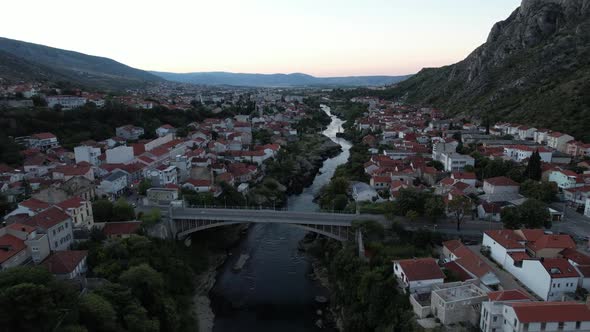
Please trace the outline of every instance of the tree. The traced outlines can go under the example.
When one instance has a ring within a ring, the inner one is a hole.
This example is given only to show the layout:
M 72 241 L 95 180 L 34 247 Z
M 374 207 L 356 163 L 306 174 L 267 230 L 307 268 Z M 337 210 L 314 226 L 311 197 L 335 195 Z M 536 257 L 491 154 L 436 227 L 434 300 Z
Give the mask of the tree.
M 441 197 L 439 196 L 432 196 L 426 200 L 425 207 L 425 215 L 426 215 L 432 218 L 433 223 L 436 223 L 438 218 L 444 215 L 445 210 L 445 206 L 443 201 Z
M 541 159 L 540 154 L 538 150 L 535 150 L 531 155 L 529 158 L 526 169 L 525 170 L 523 175 L 527 178 L 537 181 L 540 181 L 542 176 Z
M 152 187 L 152 183 L 150 179 L 143 179 L 140 183 L 138 189 L 139 194 L 144 196 L 147 194 L 147 190 Z
M 501 210 L 501 220 L 504 226 L 504 228 L 509 229 L 519 229 L 521 225 L 521 223 L 519 211 L 517 207 L 507 207 Z
M 144 214 L 141 218 L 143 227 L 150 227 L 154 225 L 160 221 L 161 219 L 161 214 L 160 209 L 155 209 L 155 208 L 150 211 L 151 212 Z
M 92 293 L 81 296 L 79 304 L 79 308 L 80 322 L 91 331 L 113 331 L 116 326 L 116 313 L 111 303 L 99 295 Z
M 119 279 L 122 284 L 131 288 L 132 292 L 151 313 L 155 307 L 159 298 L 162 294 L 164 282 L 161 274 L 145 263 L 130 268 L 122 274 Z
M 545 182 L 547 181 L 538 182 L 534 180 L 528 180 L 524 181 L 521 185 L 520 190 L 521 194 L 528 198 L 532 198 L 546 203 L 550 203 L 554 200 L 557 193 L 557 188 L 553 182 Z
M 135 219 L 135 212 L 133 207 L 123 198 L 119 198 L 115 203 L 112 210 L 113 217 L 113 221 L 127 221 Z
M 105 199 L 100 199 L 92 203 L 92 209 L 95 222 L 107 222 L 112 220 L 113 214 L 113 204 L 109 200 Z
M 409 220 L 413 222 L 417 219 L 419 215 L 416 211 L 412 210 L 408 210 L 405 215 Z
M 456 221 L 457 229 L 459 232 L 461 229 L 461 224 L 463 221 L 465 214 L 471 212 L 472 203 L 470 199 L 464 196 L 457 196 L 450 200 L 447 206 L 448 211 L 454 216 Z
M 551 224 L 550 215 L 546 205 L 542 202 L 535 199 L 529 199 L 519 206 L 504 208 L 501 213 L 501 218 L 505 228 L 512 229 L 527 228 L 531 228 L 535 229 L 540 228 L 550 228 Z

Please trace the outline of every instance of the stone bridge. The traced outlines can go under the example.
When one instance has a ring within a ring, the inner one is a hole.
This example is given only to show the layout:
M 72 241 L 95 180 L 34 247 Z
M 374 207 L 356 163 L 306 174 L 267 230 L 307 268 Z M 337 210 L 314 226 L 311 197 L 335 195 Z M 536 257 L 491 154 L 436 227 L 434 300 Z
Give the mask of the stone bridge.
M 326 236 L 341 241 L 353 240 L 355 235 L 351 230 L 352 222 L 361 218 L 359 215 L 351 214 L 328 213 L 314 212 L 301 212 L 281 210 L 249 209 L 233 209 L 199 208 L 170 207 L 169 214 L 170 226 L 173 234 L 176 234 L 176 239 L 183 239 L 192 233 L 210 228 L 242 223 L 272 223 L 287 224 Z

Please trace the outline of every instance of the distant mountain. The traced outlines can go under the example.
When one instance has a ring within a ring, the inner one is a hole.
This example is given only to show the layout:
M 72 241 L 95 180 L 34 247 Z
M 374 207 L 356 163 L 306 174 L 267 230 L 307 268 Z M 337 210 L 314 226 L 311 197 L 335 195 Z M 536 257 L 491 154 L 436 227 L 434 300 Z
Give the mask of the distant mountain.
M 535 126 L 564 131 L 590 142 L 590 0 L 526 0 L 504 21 L 496 23 L 489 34 L 487 41 L 459 63 L 439 68 L 424 69 L 414 76 L 398 85 L 393 91 L 393 95 L 406 96 L 408 102 L 437 106 L 455 114 L 473 115 L 491 121 L 507 120 Z
M 149 83 L 163 81 L 163 79 L 145 71 L 133 68 L 108 58 L 88 55 L 81 53 L 15 40 L 0 37 L 0 77 L 9 80 L 24 80 L 31 79 L 55 82 L 60 81 L 68 81 L 85 86 L 100 88 L 107 90 L 141 86 Z
M 399 82 L 409 77 L 411 75 L 401 76 L 362 76 L 340 77 L 316 77 L 309 75 L 300 73 L 286 74 L 261 74 L 218 72 L 172 73 L 152 71 L 152 73 L 170 81 L 189 83 L 204 85 L 224 85 L 239 86 L 262 87 L 290 87 L 313 86 L 379 86 L 391 84 Z

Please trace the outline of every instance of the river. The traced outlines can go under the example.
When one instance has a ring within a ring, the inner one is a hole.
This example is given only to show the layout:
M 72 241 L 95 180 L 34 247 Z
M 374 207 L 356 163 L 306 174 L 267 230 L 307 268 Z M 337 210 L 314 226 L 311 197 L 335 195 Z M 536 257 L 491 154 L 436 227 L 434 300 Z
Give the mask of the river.
M 231 250 L 232 256 L 219 268 L 215 285 L 210 293 L 215 318 L 213 332 L 253 331 L 264 332 L 283 332 L 320 331 L 314 324 L 321 317 L 316 312 L 319 307 L 314 298 L 319 295 L 328 297 L 328 291 L 316 281 L 311 280 L 308 276 L 311 272 L 311 264 L 305 254 L 298 251 L 298 245 L 307 232 L 289 225 L 266 224 L 253 224 L 238 245 Z M 329 107 L 322 105 L 322 109 L 333 119 L 323 134 L 342 146 L 342 151 L 338 156 L 326 160 L 312 184 L 300 194 L 290 196 L 288 200 L 288 210 L 305 211 L 313 211 L 319 208 L 313 201 L 314 195 L 331 179 L 337 166 L 348 161 L 351 143 L 335 135 L 342 130 L 343 121 L 330 113 Z M 232 268 L 242 253 L 250 254 L 250 258 L 241 270 L 236 272 Z

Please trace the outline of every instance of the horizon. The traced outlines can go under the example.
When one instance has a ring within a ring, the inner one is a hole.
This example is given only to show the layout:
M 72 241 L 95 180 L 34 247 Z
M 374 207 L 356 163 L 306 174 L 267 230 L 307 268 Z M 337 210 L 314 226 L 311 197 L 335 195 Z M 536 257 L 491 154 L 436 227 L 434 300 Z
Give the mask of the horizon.
M 492 3 L 482 0 L 455 0 L 452 5 L 434 0 L 424 0 L 408 3 L 398 0 L 373 0 L 366 4 L 359 4 L 352 0 L 341 1 L 327 0 L 319 4 L 311 0 L 291 1 L 252 0 L 248 1 L 230 0 L 219 2 L 172 0 L 164 4 L 149 1 L 138 6 L 109 0 L 94 9 L 93 15 L 71 0 L 59 0 L 50 4 L 44 1 L 33 0 L 34 12 L 22 11 L 20 6 L 13 2 L 5 3 L 6 12 L 11 14 L 0 22 L 0 28 L 10 32 L 4 37 L 111 59 L 141 70 L 173 73 L 222 72 L 245 74 L 285 74 L 302 73 L 318 77 L 373 76 L 398 76 L 415 74 L 423 68 L 439 67 L 459 62 L 485 41 L 494 23 L 506 19 L 520 4 L 520 0 L 499 0 Z M 56 15 L 68 15 L 68 20 L 55 20 Z M 39 23 L 22 25 L 23 21 Z

